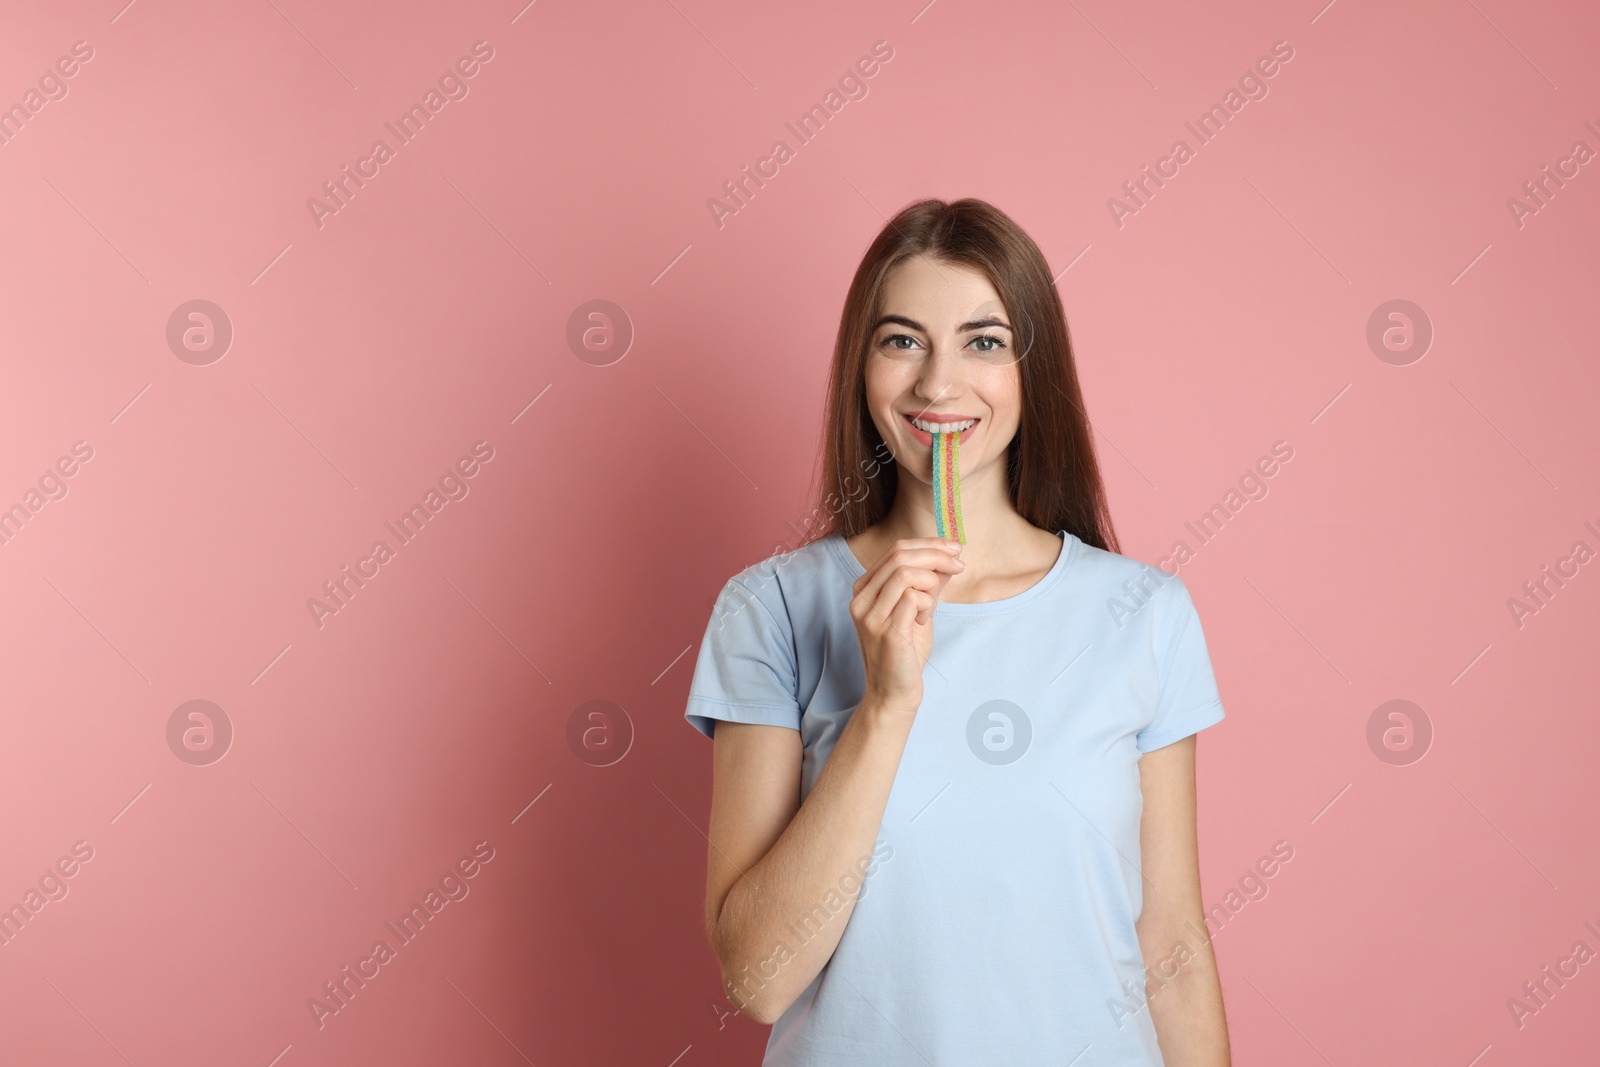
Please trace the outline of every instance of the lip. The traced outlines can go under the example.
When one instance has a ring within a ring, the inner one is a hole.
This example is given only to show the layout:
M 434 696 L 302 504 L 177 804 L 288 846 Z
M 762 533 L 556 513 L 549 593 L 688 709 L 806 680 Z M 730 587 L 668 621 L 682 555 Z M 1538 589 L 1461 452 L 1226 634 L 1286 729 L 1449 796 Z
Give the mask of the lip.
M 945 413 L 936 413 L 932 414 L 901 412 L 902 417 L 911 433 L 920 444 L 931 448 L 933 442 L 931 434 L 914 426 L 911 421 L 913 417 L 941 423 L 965 421 L 969 419 L 973 419 L 975 424 L 958 434 L 958 443 L 965 444 L 972 433 L 982 425 L 981 417 L 968 415 Z

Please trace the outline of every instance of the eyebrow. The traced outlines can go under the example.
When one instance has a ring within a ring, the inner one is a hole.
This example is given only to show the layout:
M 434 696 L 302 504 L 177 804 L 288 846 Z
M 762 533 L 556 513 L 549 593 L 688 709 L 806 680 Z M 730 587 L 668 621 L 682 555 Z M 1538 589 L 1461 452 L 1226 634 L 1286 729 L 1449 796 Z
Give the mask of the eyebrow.
M 997 317 L 991 316 L 983 319 L 966 322 L 957 327 L 956 332 L 968 332 L 991 327 L 997 327 L 1012 330 L 1009 325 Z M 881 317 L 874 325 L 873 330 L 887 324 L 898 324 L 925 333 L 929 332 L 923 325 L 907 317 L 893 314 L 889 314 Z

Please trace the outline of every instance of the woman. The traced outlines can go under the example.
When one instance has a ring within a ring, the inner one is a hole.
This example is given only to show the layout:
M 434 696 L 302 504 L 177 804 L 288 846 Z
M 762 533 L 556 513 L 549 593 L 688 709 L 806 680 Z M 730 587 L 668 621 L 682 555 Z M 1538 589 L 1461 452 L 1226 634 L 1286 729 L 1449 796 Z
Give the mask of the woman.
M 823 468 L 826 513 L 803 546 L 745 569 L 723 587 L 699 654 L 685 717 L 715 742 L 706 919 L 731 1002 L 756 1021 L 773 1024 L 764 1065 L 906 1064 L 1228 1065 L 1229 1052 L 1217 973 L 1202 914 L 1195 829 L 1194 734 L 1224 718 L 1200 623 L 1182 581 L 1117 553 L 1059 298 L 1039 248 L 1011 219 L 985 201 L 917 202 L 888 223 L 867 251 L 848 292 L 834 353 Z M 930 431 L 958 434 L 959 490 L 966 544 L 936 536 Z

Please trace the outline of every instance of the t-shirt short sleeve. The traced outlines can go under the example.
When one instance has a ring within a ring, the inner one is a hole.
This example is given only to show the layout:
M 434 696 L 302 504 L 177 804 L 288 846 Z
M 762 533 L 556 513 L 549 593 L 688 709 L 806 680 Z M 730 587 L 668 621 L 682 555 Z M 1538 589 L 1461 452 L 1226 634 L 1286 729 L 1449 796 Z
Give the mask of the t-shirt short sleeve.
M 801 728 L 794 635 L 788 613 L 771 575 L 764 575 L 768 596 L 760 595 L 737 576 L 728 581 L 718 597 L 698 655 L 684 717 L 706 737 L 713 737 L 717 720 Z
M 1180 579 L 1174 576 L 1157 595 L 1154 623 L 1157 658 L 1160 682 L 1156 711 L 1150 723 L 1135 736 L 1139 752 L 1148 752 L 1178 741 L 1222 720 L 1224 714 L 1201 624 L 1190 595 Z

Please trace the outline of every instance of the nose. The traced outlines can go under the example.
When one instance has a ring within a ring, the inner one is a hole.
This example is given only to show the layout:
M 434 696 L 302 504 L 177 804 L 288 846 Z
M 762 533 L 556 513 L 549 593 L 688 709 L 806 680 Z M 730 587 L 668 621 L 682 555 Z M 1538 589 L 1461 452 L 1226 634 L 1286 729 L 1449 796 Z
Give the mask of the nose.
M 913 391 L 915 395 L 931 407 L 945 397 L 959 385 L 956 379 L 959 361 L 955 353 L 945 344 L 934 342 L 930 355 L 924 360 Z

